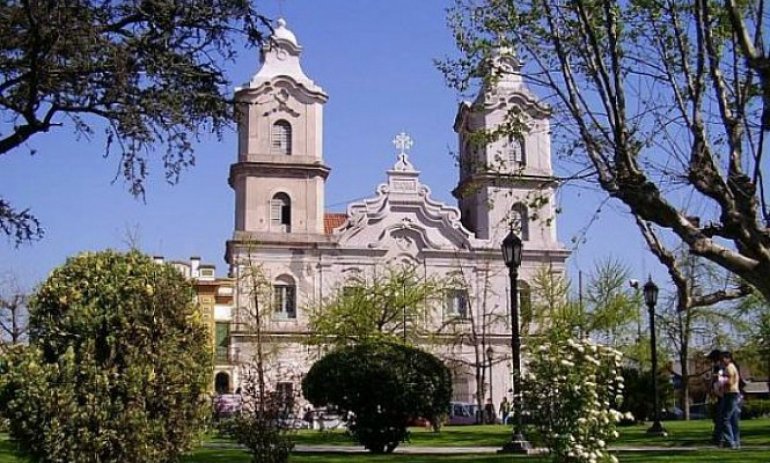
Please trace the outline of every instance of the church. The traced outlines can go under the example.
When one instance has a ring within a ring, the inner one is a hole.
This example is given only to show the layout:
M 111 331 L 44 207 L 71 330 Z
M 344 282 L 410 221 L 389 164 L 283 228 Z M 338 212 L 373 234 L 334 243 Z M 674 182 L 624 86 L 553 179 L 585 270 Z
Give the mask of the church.
M 412 142 L 407 133 L 395 134 L 392 168 L 383 173 L 383 183 L 372 187 L 371 198 L 349 204 L 345 213 L 325 212 L 325 183 L 334 170 L 324 162 L 324 106 L 329 96 L 301 67 L 302 46 L 282 18 L 261 52 L 261 67 L 248 83 L 234 92 L 238 114 L 238 153 L 228 178 L 235 195 L 234 233 L 226 246 L 226 259 L 237 287 L 229 338 L 231 364 L 218 366 L 218 374 L 229 375 L 234 388 L 244 379 L 244 366 L 256 351 L 253 329 L 254 281 L 247 273 L 257 263 L 272 295 L 261 302 L 269 379 L 276 390 L 294 395 L 300 388 L 301 377 L 318 357 L 320 349 L 307 343 L 309 312 L 342 288 L 346 281 L 391 265 L 410 265 L 426 276 L 448 277 L 462 274 L 464 284 L 447 292 L 446 297 L 429 308 L 432 317 L 423 321 L 428 329 L 451 326 L 450 330 L 422 346 L 444 360 L 453 372 L 454 401 L 475 402 L 478 389 L 476 371 L 481 363 L 487 369 L 483 393 L 498 403 L 511 389 L 511 345 L 509 276 L 499 246 L 512 227 L 523 241 L 523 254 L 519 277 L 520 298 L 527 294 L 528 282 L 541 267 L 562 274 L 569 253 L 557 238 L 553 172 L 551 167 L 549 112 L 525 86 L 517 59 L 505 48 L 496 51 L 493 62 L 505 71 L 497 81 L 483 86 L 474 101 L 461 104 L 453 122 L 458 138 L 457 205 L 451 205 L 432 199 L 430 187 L 420 181 L 420 167 L 408 158 Z M 477 134 L 493 131 L 513 113 L 523 128 L 521 136 L 502 137 L 479 144 Z M 486 320 L 495 320 L 485 324 L 481 360 L 478 343 L 456 342 L 458 335 Z

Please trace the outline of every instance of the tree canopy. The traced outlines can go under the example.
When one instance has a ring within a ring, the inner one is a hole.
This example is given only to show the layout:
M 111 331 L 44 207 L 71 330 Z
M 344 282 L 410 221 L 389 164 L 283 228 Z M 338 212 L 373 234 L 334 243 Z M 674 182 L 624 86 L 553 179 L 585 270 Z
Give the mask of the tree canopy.
M 97 130 L 104 131 L 106 138 L 105 156 L 116 150 L 120 157 L 119 167 L 133 195 L 142 195 L 153 155 L 158 145 L 166 147 L 160 156 L 167 181 L 174 183 L 184 169 L 194 164 L 192 139 L 199 134 L 210 132 L 220 135 L 233 116 L 229 95 L 231 90 L 222 65 L 234 58 L 239 47 L 261 43 L 268 26 L 266 20 L 256 12 L 248 0 L 199 1 L 141 0 L 85 1 L 8 1 L 0 3 L 0 116 L 0 157 L 20 148 L 34 136 L 68 125 L 81 136 L 89 137 Z M 9 201 L 0 196 L 0 230 L 18 243 L 42 236 L 42 229 L 30 211 L 15 209 Z
M 437 277 L 423 277 L 415 266 L 386 266 L 377 268 L 370 274 L 358 274 L 344 281 L 321 306 L 310 315 L 310 326 L 317 343 L 345 344 L 364 341 L 385 340 L 411 339 L 420 334 L 425 325 L 423 321 L 431 316 L 430 303 L 443 298 L 446 283 Z
M 504 1 L 500 0 L 458 0 L 450 15 L 461 57 L 442 64 L 451 84 L 464 91 L 473 77 L 483 76 L 488 84 L 505 72 L 522 72 L 530 86 L 552 109 L 555 151 L 569 170 L 563 180 L 588 179 L 624 205 L 662 239 L 685 244 L 691 253 L 712 261 L 744 279 L 770 300 L 770 233 L 767 228 L 770 218 L 763 175 L 764 134 L 770 125 L 770 75 L 765 44 L 767 6 L 763 2 L 661 1 L 572 0 L 565 3 L 551 0 Z M 496 67 L 493 57 L 500 53 L 514 54 L 524 65 L 523 70 Z M 502 132 L 523 132 L 527 128 L 519 113 L 513 111 Z
M 70 258 L 65 265 L 55 270 L 34 296 L 30 304 L 30 346 L 6 358 L 0 381 L 4 416 L 10 421 L 10 433 L 24 451 L 38 462 L 172 462 L 189 447 L 203 424 L 208 411 L 206 395 L 211 381 L 211 351 L 206 329 L 194 304 L 191 284 L 174 267 L 154 263 L 151 258 L 135 252 L 124 254 L 107 251 Z
M 313 365 L 302 381 L 303 396 L 316 406 L 334 405 L 343 412 L 352 412 L 354 416 L 348 427 L 355 438 L 368 449 L 375 453 L 390 452 L 406 437 L 408 421 L 412 418 L 423 417 L 437 423 L 440 417 L 446 413 L 451 396 L 451 377 L 448 368 L 436 357 L 428 353 L 406 345 L 380 342 L 376 343 L 369 342 L 353 346 L 341 347 L 325 356 Z

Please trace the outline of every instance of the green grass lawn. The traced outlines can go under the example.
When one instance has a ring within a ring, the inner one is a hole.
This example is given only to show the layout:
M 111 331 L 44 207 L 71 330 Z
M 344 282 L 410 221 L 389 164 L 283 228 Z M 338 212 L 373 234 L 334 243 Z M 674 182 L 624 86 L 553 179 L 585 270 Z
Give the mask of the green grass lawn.
M 682 421 L 664 422 L 664 426 L 669 433 L 668 437 L 652 437 L 645 435 L 649 424 L 618 428 L 621 436 L 613 445 L 641 447 L 655 446 L 670 447 L 684 447 L 708 445 L 711 436 L 712 424 L 711 420 L 696 420 L 688 422 Z M 410 439 L 405 445 L 414 446 L 446 447 L 450 446 L 461 447 L 499 447 L 511 433 L 510 427 L 499 425 L 480 425 L 478 426 L 445 426 L 439 434 L 420 428 L 412 428 Z M 770 419 L 745 420 L 741 422 L 742 442 L 744 446 L 760 445 L 770 447 Z M 308 430 L 297 433 L 296 443 L 304 445 L 351 445 L 351 439 L 342 431 L 321 432 Z
M 750 447 L 770 447 L 770 419 L 742 421 L 742 429 L 744 449 L 736 451 L 711 448 L 708 444 L 711 428 L 711 421 L 673 422 L 663 423 L 671 435 L 664 438 L 649 438 L 645 433 L 647 426 L 621 427 L 621 437 L 614 445 L 641 447 L 649 446 L 664 447 L 706 447 L 698 450 L 618 453 L 620 463 L 646 463 L 671 462 L 694 463 L 770 463 L 770 450 Z M 394 463 L 437 463 L 441 462 L 458 463 L 497 463 L 519 461 L 534 463 L 548 462 L 546 457 L 485 454 L 442 455 L 423 455 L 405 454 L 383 455 L 328 453 L 304 453 L 292 455 L 291 463 L 356 463 L 371 462 Z M 467 426 L 463 427 L 445 427 L 437 434 L 417 428 L 413 429 L 411 441 L 404 445 L 412 447 L 445 447 L 449 446 L 466 447 L 499 447 L 509 436 L 510 428 L 502 426 Z M 209 448 L 204 446 L 196 449 L 182 459 L 182 463 L 250 463 L 250 457 L 244 450 L 230 448 Z M 351 445 L 350 440 L 341 432 L 302 431 L 295 436 L 299 445 Z M 13 444 L 4 436 L 0 436 L 0 463 L 26 463 L 25 459 L 18 456 Z M 219 438 L 212 441 L 222 442 Z

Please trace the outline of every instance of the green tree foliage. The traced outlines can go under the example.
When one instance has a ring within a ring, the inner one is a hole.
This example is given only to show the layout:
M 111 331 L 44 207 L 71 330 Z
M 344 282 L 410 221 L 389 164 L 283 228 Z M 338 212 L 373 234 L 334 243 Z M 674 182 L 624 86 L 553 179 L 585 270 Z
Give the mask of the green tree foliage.
M 746 327 L 744 334 L 746 343 L 742 346 L 739 358 L 742 366 L 748 366 L 755 379 L 766 379 L 770 385 L 770 308 L 764 299 L 753 294 L 739 302 L 736 308 L 744 322 Z
M 271 282 L 262 265 L 248 253 L 246 259 L 239 261 L 238 284 L 242 292 L 249 297 L 240 307 L 241 328 L 253 341 L 255 349 L 252 357 L 244 360 L 239 369 L 239 384 L 241 400 L 240 410 L 232 416 L 218 423 L 220 431 L 248 449 L 253 463 L 286 463 L 294 446 L 290 435 L 293 431 L 290 417 L 296 416 L 296 401 L 294 396 L 287 396 L 288 392 L 275 390 L 276 380 L 288 380 L 293 384 L 297 379 L 284 377 L 274 367 L 272 382 L 268 377 L 270 360 L 275 361 L 280 354 L 275 345 L 270 343 L 265 331 L 275 307 Z
M 89 137 L 97 130 L 106 132 L 106 153 L 119 151 L 121 171 L 134 195 L 142 195 L 156 145 L 166 146 L 160 159 L 168 182 L 175 182 L 182 170 L 194 163 L 192 140 L 199 134 L 210 132 L 219 135 L 232 118 L 231 90 L 223 65 L 235 57 L 237 49 L 244 44 L 255 45 L 262 40 L 267 24 L 247 0 L 199 1 L 146 0 L 90 1 L 4 1 L 0 6 L 0 110 L 4 121 L 0 134 L 0 156 L 20 147 L 34 136 L 67 124 L 80 135 Z M 17 210 L 0 197 L 0 230 L 19 242 L 42 236 L 42 229 L 28 210 Z
M 506 73 L 522 74 L 530 88 L 553 110 L 553 151 L 562 157 L 565 181 L 587 179 L 626 207 L 643 222 L 654 225 L 665 243 L 680 243 L 694 254 L 709 260 L 742 278 L 770 300 L 770 279 L 766 278 L 770 259 L 770 208 L 763 178 L 764 133 L 770 128 L 770 76 L 766 43 L 768 5 L 764 2 L 713 1 L 575 0 L 566 3 L 559 0 L 456 0 L 449 18 L 461 57 L 441 64 L 451 86 L 466 92 L 474 78 L 482 77 L 487 85 Z M 510 105 L 509 119 L 492 133 L 493 137 L 520 136 L 526 131 L 526 117 L 517 105 Z M 507 66 L 500 54 L 517 57 L 525 67 Z
M 379 267 L 370 275 L 360 275 L 350 278 L 334 291 L 332 296 L 318 309 L 312 312 L 310 318 L 310 328 L 314 335 L 314 341 L 320 343 L 332 343 L 342 345 L 357 342 L 384 340 L 389 341 L 404 340 L 404 332 L 408 340 L 422 334 L 423 323 L 431 314 L 429 309 L 431 301 L 442 300 L 447 283 L 435 277 L 424 277 L 414 265 Z
M 639 295 L 634 293 L 628 285 L 628 267 L 615 259 L 598 262 L 590 274 L 583 296 L 577 295 L 572 291 L 570 282 L 562 275 L 555 274 L 546 267 L 539 268 L 531 282 L 532 300 L 532 308 L 522 320 L 533 326 L 547 326 L 550 332 L 562 335 L 564 339 L 574 336 L 589 336 L 597 341 L 617 348 L 635 343 L 633 336 L 639 321 L 639 309 L 641 302 Z
M 34 296 L 30 305 L 30 346 L 21 353 L 8 357 L 5 374 L 1 376 L 4 414 L 10 421 L 10 434 L 33 460 L 43 462 L 173 462 L 188 448 L 204 422 L 208 409 L 206 396 L 211 374 L 211 357 L 206 330 L 194 305 L 191 285 L 174 267 L 154 263 L 152 259 L 137 252 L 125 254 L 105 251 L 84 254 L 68 259 L 65 265 L 55 270 Z
M 623 400 L 620 409 L 623 412 L 629 412 L 635 421 L 640 422 L 653 419 L 654 413 L 652 402 L 653 384 L 651 371 L 638 368 L 625 367 L 621 369 L 621 373 L 625 380 L 625 387 L 623 391 Z M 673 406 L 675 402 L 674 391 L 672 383 L 668 375 L 659 371 L 658 375 L 659 401 L 661 407 L 667 409 Z
M 355 415 L 348 424 L 349 429 L 356 440 L 374 453 L 392 452 L 407 436 L 407 424 L 411 418 L 423 417 L 436 423 L 447 411 L 451 395 L 451 377 L 448 368 L 436 357 L 418 349 L 401 344 L 379 342 L 341 347 L 325 356 L 314 364 L 302 382 L 303 396 L 316 406 L 335 406 L 345 413 L 350 411 Z

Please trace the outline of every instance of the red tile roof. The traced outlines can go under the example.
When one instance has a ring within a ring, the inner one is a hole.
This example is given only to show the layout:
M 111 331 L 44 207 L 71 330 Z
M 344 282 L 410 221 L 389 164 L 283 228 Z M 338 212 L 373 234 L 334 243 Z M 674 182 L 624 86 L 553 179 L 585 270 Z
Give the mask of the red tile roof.
M 324 216 L 324 228 L 325 234 L 331 234 L 334 229 L 342 225 L 347 219 L 347 215 L 344 213 L 325 213 Z

